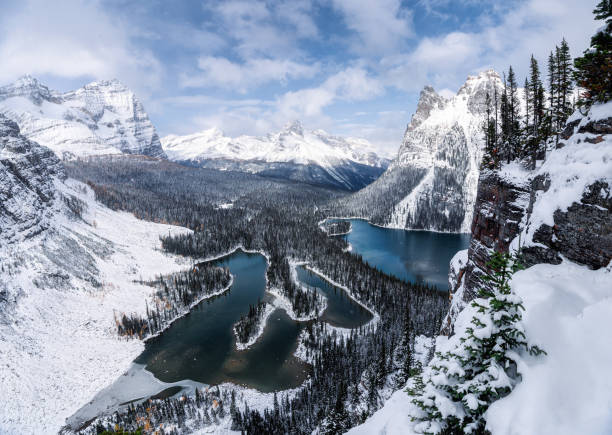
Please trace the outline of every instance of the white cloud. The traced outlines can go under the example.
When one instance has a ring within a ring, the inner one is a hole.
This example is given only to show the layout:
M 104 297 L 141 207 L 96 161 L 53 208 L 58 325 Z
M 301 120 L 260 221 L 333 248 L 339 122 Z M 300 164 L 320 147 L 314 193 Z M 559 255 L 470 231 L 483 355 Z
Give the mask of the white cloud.
M 287 0 L 289 1 L 278 2 L 274 7 L 275 12 L 279 21 L 283 22 L 283 21 L 292 26 L 298 36 L 302 38 L 316 38 L 319 34 L 318 29 L 312 17 L 313 8 L 312 7 L 312 2 L 304 0 Z
M 368 140 L 376 146 L 376 151 L 382 155 L 390 158 L 394 158 L 397 152 L 402 139 L 409 115 L 406 111 L 401 110 L 368 113 L 368 121 L 350 122 L 344 122 L 334 125 L 334 133 L 350 136 L 364 138 Z
M 303 38 L 312 38 L 317 36 L 318 31 L 315 23 L 309 15 L 312 6 L 310 2 L 300 1 L 273 1 L 267 2 L 260 0 L 230 0 L 206 6 L 216 16 L 215 27 L 223 29 L 224 34 L 234 40 L 233 50 L 245 59 L 261 57 L 297 57 L 300 53 L 298 46 L 298 41 Z
M 431 84 L 437 87 L 458 88 L 468 75 L 490 67 L 503 71 L 511 64 L 520 77 L 527 73 L 529 59 L 532 52 L 542 65 L 540 70 L 544 70 L 549 51 L 565 36 L 575 56 L 587 46 L 591 35 L 596 26 L 591 13 L 595 0 L 588 0 L 589 5 L 571 0 L 527 0 L 516 5 L 514 9 L 506 11 L 494 25 L 487 18 L 481 21 L 486 24 L 477 31 L 454 31 L 435 37 L 424 37 L 411 52 L 387 56 L 380 61 L 381 69 L 380 74 L 385 85 L 393 86 L 406 91 L 416 91 L 426 84 Z
M 320 69 L 318 64 L 302 64 L 287 59 L 279 60 L 261 58 L 248 60 L 244 63 L 236 63 L 222 57 L 205 56 L 198 59 L 198 66 L 201 72 L 193 75 L 181 75 L 181 87 L 218 87 L 227 88 L 244 92 L 248 89 L 274 80 L 285 85 L 289 79 L 312 78 Z
M 4 59 L 0 74 L 0 82 L 8 82 L 25 73 L 40 75 L 46 74 L 70 78 L 86 77 L 103 78 L 118 78 L 130 85 L 141 90 L 158 86 L 161 80 L 162 70 L 159 60 L 148 50 L 134 47 L 130 41 L 129 31 L 121 21 L 107 15 L 101 6 L 96 2 L 81 2 L 71 0 L 53 3 L 42 0 L 29 0 L 19 5 L 19 9 L 13 14 L 0 17 L 0 58 Z
M 166 99 L 165 102 L 182 106 L 207 104 L 214 108 L 214 113 L 198 114 L 190 120 L 193 126 L 200 129 L 218 127 L 228 134 L 234 136 L 242 134 L 263 134 L 279 129 L 287 122 L 298 119 L 315 128 L 334 128 L 334 120 L 324 113 L 324 109 L 339 101 L 364 101 L 383 94 L 384 89 L 381 83 L 361 68 L 350 67 L 330 76 L 318 86 L 286 92 L 275 100 L 239 99 L 229 100 L 217 99 L 204 96 L 184 97 Z
M 333 75 L 327 79 L 320 86 L 286 93 L 278 100 L 278 116 L 284 119 L 309 118 L 322 116 L 322 110 L 337 100 L 351 101 L 364 101 L 379 96 L 385 92 L 382 85 L 377 79 L 372 77 L 363 69 L 350 67 Z
M 414 35 L 410 11 L 402 9 L 400 0 L 379 0 L 375 1 L 363 0 L 332 0 L 333 6 L 342 13 L 346 26 L 358 35 L 358 40 L 353 42 L 352 47 L 356 52 L 376 55 L 393 52 L 404 45 L 405 39 Z

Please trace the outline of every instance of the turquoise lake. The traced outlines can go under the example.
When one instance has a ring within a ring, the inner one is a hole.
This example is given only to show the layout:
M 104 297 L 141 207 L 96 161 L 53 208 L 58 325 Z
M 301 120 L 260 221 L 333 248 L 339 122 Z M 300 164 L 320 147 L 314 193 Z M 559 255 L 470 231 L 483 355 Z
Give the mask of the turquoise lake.
M 382 228 L 371 224 L 364 220 L 358 219 L 350 219 L 352 230 L 348 235 L 341 236 L 351 244 L 353 253 L 360 254 L 365 261 L 386 273 L 410 282 L 425 282 L 435 285 L 439 290 L 448 291 L 448 277 L 449 263 L 452 258 L 459 250 L 468 249 L 470 234 L 455 234 Z

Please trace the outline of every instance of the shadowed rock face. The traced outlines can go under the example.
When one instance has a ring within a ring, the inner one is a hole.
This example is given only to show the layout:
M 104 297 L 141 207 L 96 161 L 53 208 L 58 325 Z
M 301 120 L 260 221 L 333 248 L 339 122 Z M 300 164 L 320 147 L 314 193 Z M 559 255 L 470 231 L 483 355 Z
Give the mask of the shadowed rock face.
M 529 185 L 514 185 L 505 180 L 501 179 L 495 171 L 481 172 L 472 226 L 472 235 L 468 252 L 468 262 L 464 275 L 464 283 L 465 289 L 463 297 L 466 302 L 476 297 L 477 289 L 483 284 L 480 278 L 484 272 L 488 270 L 486 265 L 489 260 L 491 251 L 508 252 L 509 243 L 520 233 L 520 224 L 527 210 L 531 198 Z
M 0 243 L 10 242 L 20 237 L 28 238 L 46 229 L 45 215 L 50 212 L 50 206 L 55 196 L 55 189 L 53 177 L 65 178 L 63 166 L 51 150 L 27 139 L 20 134 L 20 130 L 16 123 L 0 115 Z

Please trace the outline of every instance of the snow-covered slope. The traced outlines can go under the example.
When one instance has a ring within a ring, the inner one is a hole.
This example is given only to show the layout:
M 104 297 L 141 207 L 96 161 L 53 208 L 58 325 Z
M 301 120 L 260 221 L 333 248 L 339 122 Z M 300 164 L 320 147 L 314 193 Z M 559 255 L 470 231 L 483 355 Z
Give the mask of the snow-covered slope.
M 319 184 L 336 186 L 351 190 L 358 189 L 372 182 L 387 166 L 389 161 L 375 153 L 373 145 L 364 139 L 346 138 L 331 135 L 321 130 L 306 132 L 298 121 L 287 125 L 282 131 L 261 137 L 247 136 L 243 135 L 235 138 L 226 137 L 220 130 L 214 128 L 190 135 L 184 136 L 169 135 L 161 139 L 163 148 L 170 160 L 207 167 L 230 170 L 237 170 L 310 182 Z
M 528 337 L 547 351 L 547 356 L 536 358 L 525 356 L 521 365 L 522 381 L 509 396 L 493 404 L 487 414 L 487 427 L 493 435 L 571 435 L 578 434 L 607 435 L 612 433 L 612 375 L 610 368 L 612 353 L 608 332 L 612 327 L 612 300 L 609 295 L 612 284 L 612 269 L 592 271 L 585 267 L 566 262 L 561 265 L 538 265 L 516 274 L 512 282 L 513 291 L 522 298 L 525 309 L 523 320 Z M 363 424 L 348 432 L 352 435 L 408 435 L 415 434 L 409 412 L 414 406 L 409 395 L 402 389 L 393 394 L 383 407 Z M 440 337 L 435 349 L 441 351 L 452 346 L 453 338 Z M 465 327 L 469 326 L 472 312 L 465 310 L 457 320 Z
M 93 82 L 79 89 L 61 94 L 48 88 L 33 77 L 26 75 L 11 85 L 0 87 L 0 112 L 18 124 L 24 136 L 50 148 L 61 158 L 114 153 L 142 154 L 154 157 L 165 157 L 159 138 L 141 103 L 132 92 L 117 80 Z
M 578 112 L 569 118 L 559 146 L 548 153 L 546 160 L 535 170 L 529 172 L 514 162 L 499 169 L 495 200 L 505 196 L 501 186 L 527 187 L 518 198 L 506 195 L 505 200 L 523 211 L 516 230 L 503 245 L 512 250 L 518 249 L 520 244 L 526 253 L 535 248 L 537 254 L 526 258 L 533 265 L 534 259 L 554 264 L 536 264 L 515 274 L 511 282 L 513 292 L 522 299 L 524 307 L 523 324 L 527 339 L 546 351 L 547 355 L 535 357 L 523 352 L 518 365 L 522 380 L 509 395 L 493 404 L 486 413 L 487 428 L 494 435 L 520 435 L 533 434 L 552 435 L 589 434 L 602 435 L 612 433 L 612 350 L 608 333 L 612 328 L 612 176 L 612 102 L 593 106 L 585 117 Z M 466 267 L 477 268 L 473 241 L 490 236 L 473 233 L 469 257 L 463 250 L 454 258 L 451 267 L 451 289 L 454 293 L 450 316 L 454 324 L 455 335 L 438 337 L 436 351 L 443 351 L 459 345 L 458 339 L 468 326 L 476 310 L 465 298 Z M 409 415 L 414 406 L 409 395 L 401 390 L 393 395 L 386 405 L 363 424 L 348 433 L 354 434 L 406 434 L 417 433 Z M 475 212 L 494 218 L 487 207 Z M 497 237 L 503 237 L 511 233 L 499 232 Z M 494 221 L 483 221 L 489 228 Z M 505 220 L 503 213 L 498 219 Z
M 394 228 L 411 228 L 458 232 L 469 232 L 476 193 L 480 165 L 484 143 L 482 129 L 486 114 L 485 100 L 487 91 L 492 97 L 496 86 L 500 94 L 503 84 L 499 75 L 492 69 L 474 76 L 470 76 L 454 97 L 446 99 L 437 94 L 432 87 L 426 86 L 421 93 L 417 109 L 407 128 L 397 156 L 383 175 L 375 182 L 350 198 L 342 206 L 350 212 L 370 218 L 379 224 Z
M 143 342 L 122 340 L 117 337 L 114 313 L 145 312 L 145 301 L 154 289 L 135 282 L 185 268 L 177 259 L 161 253 L 159 236 L 188 231 L 182 228 L 139 221 L 131 214 L 112 211 L 95 202 L 92 191 L 84 184 L 65 178 L 61 163 L 51 151 L 21 136 L 16 124 L 0 115 L 0 396 L 3 400 L 0 410 L 0 434 L 30 434 L 57 433 L 68 417 L 123 372 L 143 349 Z

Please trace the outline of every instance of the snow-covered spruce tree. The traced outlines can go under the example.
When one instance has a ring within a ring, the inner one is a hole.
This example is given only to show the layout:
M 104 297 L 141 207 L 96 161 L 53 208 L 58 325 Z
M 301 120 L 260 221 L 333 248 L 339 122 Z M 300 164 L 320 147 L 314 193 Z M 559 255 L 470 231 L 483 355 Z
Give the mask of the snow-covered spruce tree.
M 413 417 L 415 432 L 427 434 L 453 434 L 462 433 L 475 434 L 486 433 L 484 415 L 491 403 L 509 394 L 521 378 L 517 370 L 517 362 L 521 351 L 537 356 L 545 351 L 528 344 L 522 323 L 522 299 L 512 292 L 509 284 L 512 274 L 520 268 L 516 255 L 495 252 L 489 263 L 490 272 L 484 279 L 489 284 L 480 290 L 480 297 L 474 300 L 467 309 L 473 315 L 469 326 L 457 329 L 457 336 L 449 339 L 447 349 L 437 352 L 410 393 L 414 397 L 412 401 L 416 406 Z
M 578 85 L 585 90 L 581 96 L 582 98 L 579 104 L 589 107 L 595 103 L 609 101 L 612 97 L 612 0 L 600 0 L 593 12 L 596 20 L 603 20 L 605 23 L 596 33 L 591 39 L 591 47 L 584 52 L 582 57 L 576 58 L 574 62 L 575 66 L 574 76 Z

